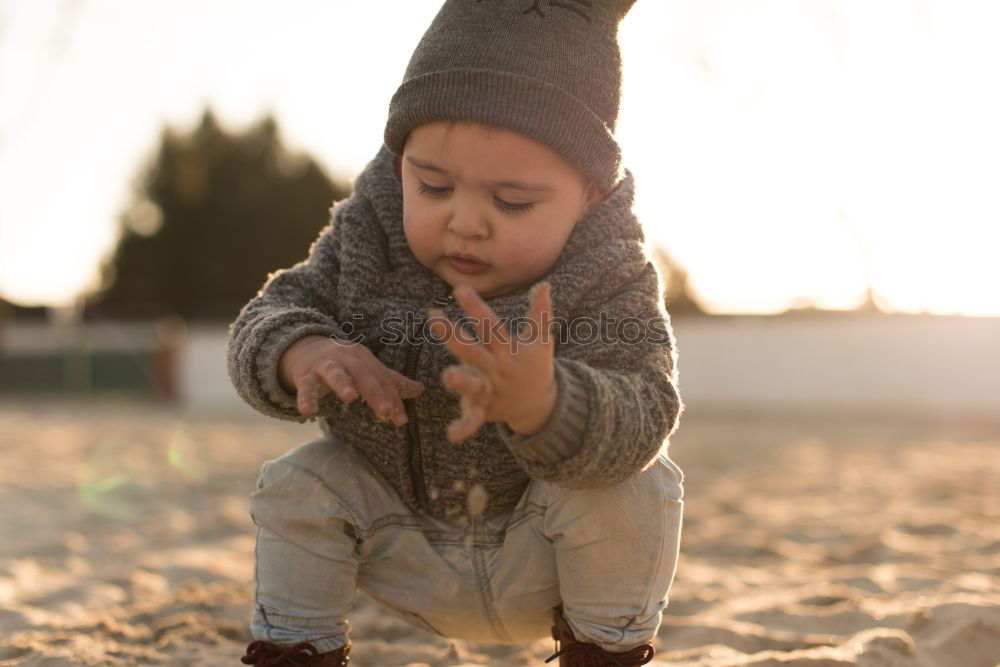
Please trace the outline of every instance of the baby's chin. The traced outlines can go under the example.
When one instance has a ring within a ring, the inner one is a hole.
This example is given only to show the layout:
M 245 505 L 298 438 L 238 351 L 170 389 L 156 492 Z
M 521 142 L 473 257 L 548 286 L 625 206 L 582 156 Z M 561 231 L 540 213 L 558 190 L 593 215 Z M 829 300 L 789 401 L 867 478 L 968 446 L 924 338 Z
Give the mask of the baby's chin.
M 474 288 L 477 294 L 484 299 L 488 299 L 505 296 L 526 290 L 530 288 L 531 284 L 525 284 L 482 286 L 478 285 L 475 281 L 465 280 L 457 280 L 453 282 L 446 280 L 453 288 L 461 284 L 469 285 Z
M 481 273 L 475 274 L 465 274 L 453 268 L 446 258 L 441 258 L 438 262 L 426 267 L 453 288 L 464 284 L 472 287 L 480 297 L 485 299 L 503 296 L 523 291 L 528 289 L 542 278 L 531 280 L 503 279 L 495 267 L 491 266 Z
M 526 287 L 520 284 L 498 284 L 494 276 L 488 275 L 493 272 L 492 267 L 480 274 L 463 274 L 454 270 L 435 271 L 440 278 L 454 288 L 460 285 L 466 285 L 472 287 L 481 298 L 492 298 L 513 293 Z

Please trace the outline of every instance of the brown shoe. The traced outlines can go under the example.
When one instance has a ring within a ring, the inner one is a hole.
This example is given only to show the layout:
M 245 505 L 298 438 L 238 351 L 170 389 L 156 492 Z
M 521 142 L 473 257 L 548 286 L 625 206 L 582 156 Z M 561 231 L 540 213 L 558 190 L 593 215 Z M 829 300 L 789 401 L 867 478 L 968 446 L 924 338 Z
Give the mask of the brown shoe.
M 250 643 L 246 649 L 246 654 L 240 659 L 243 664 L 259 667 L 347 667 L 351 645 L 350 641 L 344 646 L 330 652 L 320 653 L 310 642 L 302 642 L 289 647 L 258 640 Z
M 562 606 L 553 609 L 554 624 L 552 628 L 552 636 L 557 642 L 557 652 L 544 661 L 548 663 L 558 657 L 560 667 L 638 667 L 651 661 L 655 652 L 651 644 L 643 644 L 623 653 L 612 653 L 594 644 L 577 641 L 562 614 Z

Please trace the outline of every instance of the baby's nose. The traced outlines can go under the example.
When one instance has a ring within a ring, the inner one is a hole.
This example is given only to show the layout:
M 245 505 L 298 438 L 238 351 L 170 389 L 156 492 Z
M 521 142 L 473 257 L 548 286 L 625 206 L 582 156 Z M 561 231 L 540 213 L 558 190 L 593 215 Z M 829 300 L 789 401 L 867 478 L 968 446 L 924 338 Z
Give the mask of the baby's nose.
M 485 238 L 488 234 L 488 227 L 486 223 L 478 213 L 472 212 L 460 212 L 453 215 L 449 224 L 449 229 L 455 234 L 464 238 Z

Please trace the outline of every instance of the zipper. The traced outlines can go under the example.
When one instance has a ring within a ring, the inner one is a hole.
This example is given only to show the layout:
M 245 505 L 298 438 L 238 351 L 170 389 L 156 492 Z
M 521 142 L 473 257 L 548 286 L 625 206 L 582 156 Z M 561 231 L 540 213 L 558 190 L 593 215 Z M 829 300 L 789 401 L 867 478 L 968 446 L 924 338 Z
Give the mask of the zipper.
M 424 478 L 422 451 L 416 414 L 415 398 L 403 399 L 405 412 L 407 416 L 407 457 L 410 477 L 419 505 L 429 510 L 429 505 Z M 410 378 L 414 378 L 423 344 L 423 338 L 421 337 L 410 344 L 407 350 L 405 365 L 405 375 Z M 426 317 L 425 309 L 433 306 L 444 307 L 454 300 L 453 294 L 437 296 L 421 310 L 417 326 L 418 331 L 422 330 Z

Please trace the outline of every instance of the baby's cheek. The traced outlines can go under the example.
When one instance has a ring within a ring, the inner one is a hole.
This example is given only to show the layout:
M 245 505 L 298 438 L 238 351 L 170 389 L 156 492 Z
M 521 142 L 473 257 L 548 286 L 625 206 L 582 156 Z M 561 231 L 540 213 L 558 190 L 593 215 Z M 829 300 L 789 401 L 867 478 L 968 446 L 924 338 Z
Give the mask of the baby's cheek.
M 404 211 L 403 222 L 404 235 L 410 249 L 418 259 L 424 260 L 430 249 L 428 247 L 429 242 L 426 230 L 426 225 L 422 225 L 419 217 L 411 214 L 407 215 Z
M 510 270 L 521 277 L 529 277 L 534 278 L 545 273 L 557 259 L 564 244 L 557 243 L 550 239 L 526 239 L 510 244 L 508 256 Z

